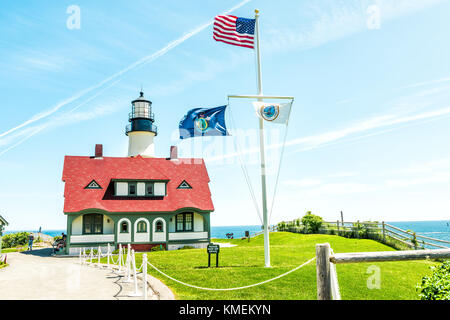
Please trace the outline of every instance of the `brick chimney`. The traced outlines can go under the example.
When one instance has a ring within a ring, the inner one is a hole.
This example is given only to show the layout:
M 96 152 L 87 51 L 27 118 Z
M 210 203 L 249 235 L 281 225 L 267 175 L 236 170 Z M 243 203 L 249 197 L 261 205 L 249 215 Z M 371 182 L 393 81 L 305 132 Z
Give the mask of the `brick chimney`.
M 101 144 L 96 144 L 95 147 L 95 158 L 102 158 L 103 156 L 103 145 Z
M 178 159 L 178 153 L 177 146 L 171 146 L 170 149 L 170 159 Z

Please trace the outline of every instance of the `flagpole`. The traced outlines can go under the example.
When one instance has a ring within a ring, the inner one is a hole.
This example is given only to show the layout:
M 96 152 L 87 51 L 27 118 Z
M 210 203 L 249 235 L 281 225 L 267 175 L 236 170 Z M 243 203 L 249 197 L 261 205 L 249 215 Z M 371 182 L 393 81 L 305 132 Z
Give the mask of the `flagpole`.
M 267 208 L 266 183 L 265 160 L 264 137 L 264 127 L 263 120 L 260 116 L 259 119 L 260 149 L 261 167 L 262 198 L 263 219 L 264 237 L 264 247 L 265 267 L 270 267 L 270 255 L 269 234 Z M 259 37 L 259 10 L 255 8 L 255 22 L 256 48 L 257 70 L 257 74 L 258 96 L 262 96 L 263 94 L 262 84 L 261 69 L 260 48 Z M 256 100 L 260 101 L 264 100 L 260 97 Z

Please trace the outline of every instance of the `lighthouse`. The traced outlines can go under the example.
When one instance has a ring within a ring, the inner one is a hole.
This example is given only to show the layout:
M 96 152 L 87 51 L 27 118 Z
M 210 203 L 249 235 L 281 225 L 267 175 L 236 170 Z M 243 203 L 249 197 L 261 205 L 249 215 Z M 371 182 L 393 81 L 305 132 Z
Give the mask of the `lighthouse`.
M 129 139 L 128 152 L 128 157 L 133 157 L 139 155 L 143 157 L 155 157 L 154 142 L 154 138 L 157 134 L 157 128 L 154 122 L 154 115 L 151 111 L 152 102 L 144 98 L 144 94 L 141 90 L 139 97 L 136 100 L 132 101 L 132 110 L 129 114 L 129 120 L 130 124 L 127 125 L 125 132 Z

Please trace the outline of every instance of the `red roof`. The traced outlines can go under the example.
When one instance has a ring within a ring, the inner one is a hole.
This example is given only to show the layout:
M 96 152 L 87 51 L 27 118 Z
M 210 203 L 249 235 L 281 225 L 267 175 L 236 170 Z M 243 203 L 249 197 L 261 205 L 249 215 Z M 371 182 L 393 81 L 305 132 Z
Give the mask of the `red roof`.
M 87 209 L 100 209 L 110 212 L 170 212 L 185 208 L 192 208 L 204 211 L 214 211 L 209 185 L 209 177 L 203 159 L 184 159 L 170 160 L 163 158 L 143 158 L 139 156 L 133 158 L 127 157 L 107 157 L 99 158 L 76 156 L 65 156 L 62 180 L 65 182 L 64 200 L 64 213 L 72 213 Z M 163 197 L 147 198 L 114 198 L 112 189 L 114 179 L 145 180 L 167 180 L 167 195 Z M 84 189 L 92 180 L 96 181 L 103 189 Z M 193 189 L 177 189 L 184 179 Z

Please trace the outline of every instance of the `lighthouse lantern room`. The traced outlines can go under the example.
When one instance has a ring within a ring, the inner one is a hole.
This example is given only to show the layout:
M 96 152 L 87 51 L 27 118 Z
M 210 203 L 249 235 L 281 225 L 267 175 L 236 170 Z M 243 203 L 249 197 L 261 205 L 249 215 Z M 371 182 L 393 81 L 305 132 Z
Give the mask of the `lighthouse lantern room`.
M 125 133 L 129 138 L 128 153 L 128 157 L 133 157 L 139 155 L 143 157 L 155 157 L 154 142 L 154 138 L 157 134 L 157 128 L 154 122 L 154 115 L 151 111 L 152 102 L 144 98 L 144 94 L 141 90 L 139 97 L 136 100 L 132 101 L 132 111 L 129 115 L 129 123 L 126 127 Z

